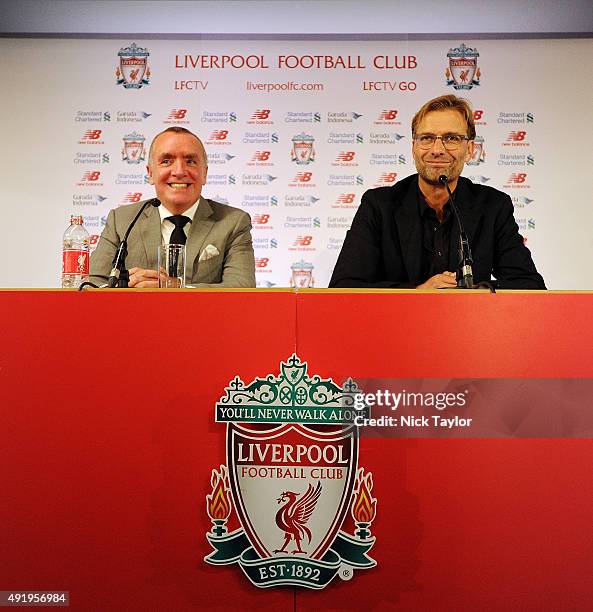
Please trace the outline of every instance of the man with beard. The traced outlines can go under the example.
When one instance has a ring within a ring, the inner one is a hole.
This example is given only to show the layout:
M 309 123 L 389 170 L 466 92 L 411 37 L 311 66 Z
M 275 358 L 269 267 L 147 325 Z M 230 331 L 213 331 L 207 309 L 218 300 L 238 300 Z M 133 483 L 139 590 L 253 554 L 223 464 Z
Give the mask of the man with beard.
M 475 184 L 460 175 L 466 162 L 471 159 L 476 135 L 472 109 L 467 101 L 450 94 L 427 101 L 412 119 L 412 151 L 418 174 L 407 177 L 392 186 L 368 190 L 364 195 L 345 240 L 330 282 L 330 287 L 368 287 L 428 289 L 453 288 L 457 285 L 456 274 L 459 264 L 459 232 L 449 201 L 447 189 L 438 179 L 444 175 L 460 212 L 472 253 L 474 283 L 492 283 L 492 276 L 500 289 L 545 289 L 543 278 L 538 273 L 513 217 L 513 206 L 509 196 L 493 188 Z

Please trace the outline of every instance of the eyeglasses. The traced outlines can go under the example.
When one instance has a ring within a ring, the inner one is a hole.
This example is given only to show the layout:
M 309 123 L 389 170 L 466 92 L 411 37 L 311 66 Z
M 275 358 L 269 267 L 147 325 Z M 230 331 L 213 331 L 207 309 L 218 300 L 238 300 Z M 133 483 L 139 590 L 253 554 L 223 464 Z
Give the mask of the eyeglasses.
M 437 136 L 433 134 L 422 134 L 414 136 L 414 138 L 418 145 L 422 149 L 428 149 L 432 148 L 437 140 L 440 139 L 445 149 L 452 150 L 459 148 L 463 141 L 467 141 L 471 140 L 469 137 L 457 134 L 449 134 L 441 136 Z

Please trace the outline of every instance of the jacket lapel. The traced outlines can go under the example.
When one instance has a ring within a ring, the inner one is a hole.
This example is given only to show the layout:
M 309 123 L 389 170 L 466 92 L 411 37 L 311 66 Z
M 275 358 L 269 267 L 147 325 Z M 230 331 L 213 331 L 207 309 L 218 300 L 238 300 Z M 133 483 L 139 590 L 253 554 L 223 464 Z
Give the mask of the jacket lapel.
M 161 230 L 161 222 L 160 215 L 157 209 L 151 205 L 146 208 L 138 222 L 140 225 L 140 230 L 147 264 L 145 268 L 155 270 L 157 269 L 158 249 L 162 243 Z
M 421 258 L 419 255 L 418 244 L 422 249 L 422 230 L 420 216 L 418 210 L 418 202 L 417 197 L 418 183 L 415 179 L 410 184 L 403 196 L 401 205 L 395 209 L 394 216 L 399 238 L 403 260 L 409 280 L 413 283 L 419 280 L 421 272 Z
M 208 199 L 201 198 L 192 223 L 186 245 L 186 277 L 191 278 L 193 273 L 194 265 L 198 258 L 199 254 L 203 247 L 204 243 L 214 224 L 213 211 Z

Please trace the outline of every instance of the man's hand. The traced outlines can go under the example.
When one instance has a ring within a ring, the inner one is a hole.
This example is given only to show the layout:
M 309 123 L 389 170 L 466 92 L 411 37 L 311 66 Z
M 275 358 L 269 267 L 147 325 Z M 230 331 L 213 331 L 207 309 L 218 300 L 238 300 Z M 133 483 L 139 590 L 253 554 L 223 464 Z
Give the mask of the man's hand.
M 455 288 L 457 285 L 456 279 L 456 275 L 454 272 L 446 271 L 442 273 L 435 275 L 422 284 L 415 288 L 421 290 L 430 289 L 438 289 Z
M 134 267 L 129 270 L 130 277 L 129 280 L 129 287 L 145 288 L 147 287 L 154 288 L 158 288 L 159 284 L 159 277 L 158 272 L 154 270 L 144 269 Z

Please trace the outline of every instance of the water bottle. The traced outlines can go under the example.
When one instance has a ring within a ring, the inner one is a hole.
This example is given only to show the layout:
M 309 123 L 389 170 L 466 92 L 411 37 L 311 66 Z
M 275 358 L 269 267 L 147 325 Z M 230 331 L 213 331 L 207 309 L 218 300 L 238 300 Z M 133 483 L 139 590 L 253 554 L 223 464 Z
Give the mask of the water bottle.
M 70 221 L 70 225 L 66 230 L 63 236 L 62 267 L 62 273 L 61 278 L 62 288 L 77 288 L 84 282 L 88 280 L 89 274 L 89 234 L 83 224 L 83 217 L 80 215 L 71 215 Z

